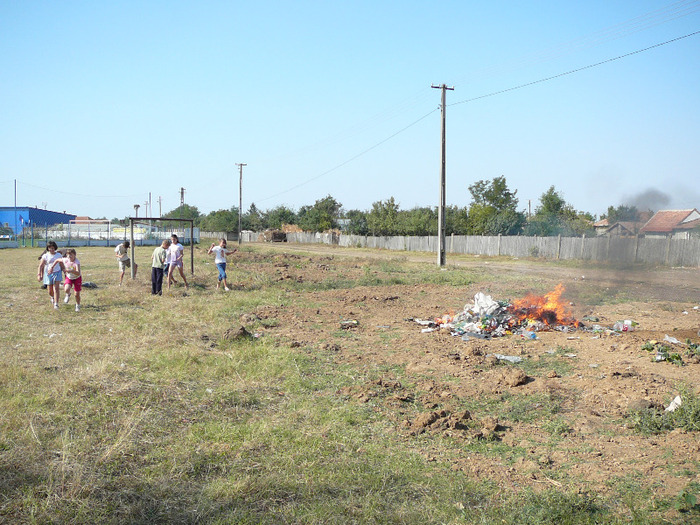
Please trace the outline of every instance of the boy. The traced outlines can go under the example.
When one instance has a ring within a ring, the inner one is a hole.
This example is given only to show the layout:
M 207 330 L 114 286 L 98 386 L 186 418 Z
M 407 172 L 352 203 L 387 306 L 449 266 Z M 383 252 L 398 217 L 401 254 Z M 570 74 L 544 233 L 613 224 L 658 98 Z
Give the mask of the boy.
M 118 245 L 115 249 L 115 256 L 118 260 L 120 272 L 120 280 L 119 284 L 121 287 L 123 280 L 124 275 L 126 269 L 130 267 L 131 263 L 128 253 L 128 250 L 130 246 L 130 241 L 126 240 L 124 242 Z M 134 275 L 135 277 L 138 268 L 138 264 L 134 263 Z
M 151 277 L 152 283 L 152 295 L 162 295 L 162 287 L 164 267 L 167 265 L 167 251 L 170 245 L 170 241 L 166 239 L 162 242 L 161 246 L 155 248 L 152 255 L 152 273 Z
M 230 251 L 226 249 L 226 240 L 222 238 L 219 241 L 219 247 L 212 243 L 207 253 L 210 254 L 215 253 L 215 262 L 219 273 L 218 275 L 217 290 L 219 289 L 222 281 L 223 281 L 225 292 L 230 290 L 227 284 L 226 266 L 227 262 L 226 257 L 236 252 L 237 250 Z

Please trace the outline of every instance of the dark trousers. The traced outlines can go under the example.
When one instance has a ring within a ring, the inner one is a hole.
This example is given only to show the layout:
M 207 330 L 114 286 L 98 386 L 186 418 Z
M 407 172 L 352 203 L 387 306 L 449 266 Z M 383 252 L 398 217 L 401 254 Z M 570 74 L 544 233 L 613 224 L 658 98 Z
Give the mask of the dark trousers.
M 156 295 L 162 295 L 162 287 L 164 272 L 162 268 L 157 268 L 153 267 L 152 270 L 151 281 L 152 279 L 152 294 Z

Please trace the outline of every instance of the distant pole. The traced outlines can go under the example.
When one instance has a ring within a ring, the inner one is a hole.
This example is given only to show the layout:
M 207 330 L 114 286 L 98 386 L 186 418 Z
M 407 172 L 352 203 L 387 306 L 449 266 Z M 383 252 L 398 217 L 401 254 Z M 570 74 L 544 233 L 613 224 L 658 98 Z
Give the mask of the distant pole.
M 159 209 L 159 217 L 162 217 L 162 197 L 160 196 L 158 197 Z
M 15 178 L 14 181 L 14 227 L 13 232 L 15 236 L 15 240 L 16 239 L 17 231 L 17 182 Z
M 445 231 L 446 181 L 446 161 L 445 157 L 446 149 L 446 90 L 454 90 L 454 87 L 448 87 L 444 84 L 437 86 L 431 84 L 431 88 L 441 89 L 441 158 L 440 181 L 440 193 L 438 213 L 438 249 L 437 264 L 440 268 L 445 265 Z
M 239 167 L 239 202 L 238 225 L 238 244 L 240 247 L 241 243 L 242 221 L 242 177 L 243 167 L 248 165 L 245 163 L 239 163 L 235 164 Z

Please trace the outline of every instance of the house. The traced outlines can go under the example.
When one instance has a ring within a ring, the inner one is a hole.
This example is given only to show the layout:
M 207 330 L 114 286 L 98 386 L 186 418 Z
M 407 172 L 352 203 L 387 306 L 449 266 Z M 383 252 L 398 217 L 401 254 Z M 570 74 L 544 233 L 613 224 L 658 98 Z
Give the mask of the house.
M 605 218 L 593 223 L 593 226 L 595 230 L 597 235 L 604 235 L 607 231 L 608 227 L 609 229 L 610 224 L 607 218 Z
M 638 232 L 646 237 L 655 238 L 670 238 L 685 239 L 690 238 L 693 234 L 698 235 L 700 232 L 700 212 L 696 209 L 688 209 L 684 210 L 664 210 L 656 212 L 646 224 Z
M 604 233 L 609 236 L 616 237 L 632 237 L 636 236 L 639 230 L 643 223 L 640 223 L 628 221 L 618 221 L 612 225 L 607 228 Z

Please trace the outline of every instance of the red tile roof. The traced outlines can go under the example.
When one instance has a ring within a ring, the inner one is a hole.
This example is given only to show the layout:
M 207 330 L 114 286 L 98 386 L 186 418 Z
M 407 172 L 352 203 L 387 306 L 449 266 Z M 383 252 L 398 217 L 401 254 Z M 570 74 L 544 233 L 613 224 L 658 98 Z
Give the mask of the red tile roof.
M 686 229 L 688 224 L 696 223 L 695 219 L 689 222 L 684 223 L 692 214 L 700 219 L 700 213 L 695 209 L 687 210 L 665 210 L 659 211 L 641 228 L 640 233 L 670 233 L 674 230 L 679 229 Z

